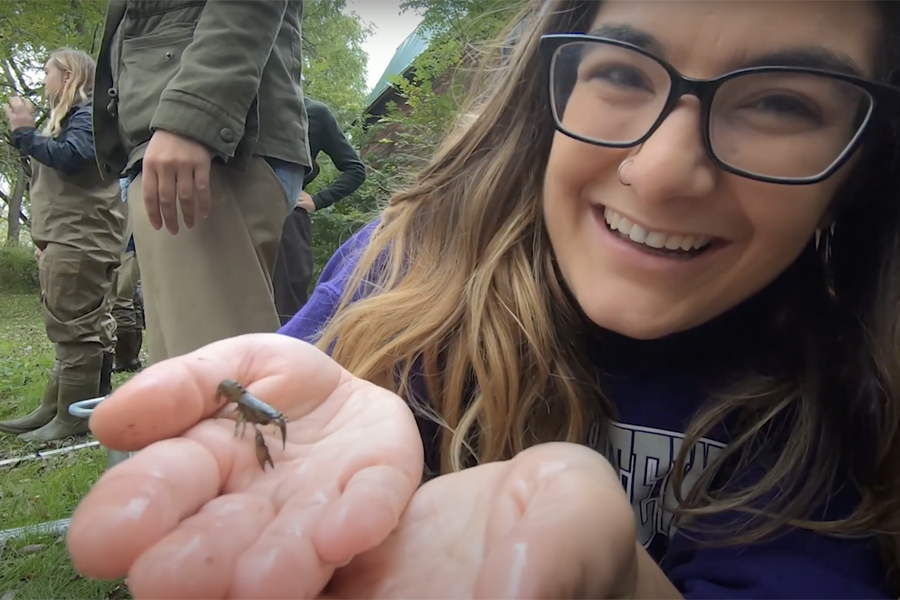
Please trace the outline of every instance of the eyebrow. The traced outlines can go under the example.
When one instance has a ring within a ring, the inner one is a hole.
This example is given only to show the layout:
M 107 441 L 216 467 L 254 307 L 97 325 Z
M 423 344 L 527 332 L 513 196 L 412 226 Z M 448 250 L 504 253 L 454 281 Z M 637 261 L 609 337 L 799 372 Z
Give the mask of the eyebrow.
M 821 47 L 811 47 L 777 51 L 755 57 L 749 61 L 734 65 L 728 70 L 764 66 L 782 66 L 819 69 L 863 78 L 866 77 L 862 69 L 852 58 Z M 640 48 L 655 56 L 666 59 L 666 47 L 660 40 L 651 34 L 626 24 L 611 23 L 603 25 L 590 31 L 588 35 L 601 37 L 631 44 Z
M 656 37 L 649 33 L 625 24 L 607 24 L 588 32 L 588 35 L 610 39 L 631 44 L 661 58 L 666 58 L 665 46 Z
M 853 59 L 824 48 L 803 48 L 774 52 L 755 58 L 742 67 L 769 66 L 774 65 L 817 69 L 836 72 L 861 78 L 865 77 L 863 71 Z

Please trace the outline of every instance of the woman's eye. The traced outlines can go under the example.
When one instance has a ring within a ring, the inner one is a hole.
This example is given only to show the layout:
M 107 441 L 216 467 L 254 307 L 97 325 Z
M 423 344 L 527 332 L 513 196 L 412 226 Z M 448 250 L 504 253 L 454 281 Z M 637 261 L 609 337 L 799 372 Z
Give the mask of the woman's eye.
M 618 86 L 623 87 L 648 90 L 651 88 L 647 83 L 646 79 L 640 71 L 630 67 L 612 66 L 610 67 L 596 68 L 591 71 L 592 78 L 609 82 Z
M 764 97 L 757 100 L 751 104 L 748 108 L 776 116 L 780 116 L 803 119 L 811 121 L 819 121 L 820 117 L 819 113 L 807 103 L 797 97 L 785 94 L 778 94 Z

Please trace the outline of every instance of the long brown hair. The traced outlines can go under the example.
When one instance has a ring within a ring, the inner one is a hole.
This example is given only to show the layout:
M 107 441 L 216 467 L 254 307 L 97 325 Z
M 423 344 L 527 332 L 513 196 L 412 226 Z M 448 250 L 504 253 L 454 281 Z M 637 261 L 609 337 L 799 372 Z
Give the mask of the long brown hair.
M 486 61 L 484 83 L 476 89 L 462 112 L 477 117 L 451 136 L 409 189 L 391 198 L 337 313 L 325 329 L 318 345 L 356 375 L 408 396 L 413 393 L 412 378 L 421 376 L 427 392 L 426 408 L 441 425 L 441 472 L 456 471 L 471 463 L 508 459 L 528 446 L 549 441 L 584 442 L 590 422 L 609 423 L 614 411 L 582 349 L 585 321 L 559 281 L 541 213 L 542 180 L 554 131 L 537 43 L 543 33 L 587 31 L 600 3 L 592 1 L 536 0 L 526 15 L 531 21 L 508 63 Z M 867 146 L 868 157 L 837 200 L 835 226 L 820 245 L 820 256 L 807 251 L 795 267 L 780 308 L 773 317 L 790 329 L 793 358 L 778 374 L 746 373 L 735 384 L 715 394 L 690 426 L 673 472 L 680 522 L 731 509 L 759 515 L 754 527 L 734 531 L 733 543 L 758 539 L 787 524 L 837 534 L 860 535 L 878 532 L 896 565 L 900 519 L 900 192 L 894 139 L 875 136 Z M 726 419 L 737 427 L 722 457 L 689 489 L 684 489 L 685 459 L 694 444 Z M 758 458 L 772 434 L 784 441 L 761 480 L 737 491 L 715 482 L 718 477 Z M 854 512 L 841 521 L 820 521 L 813 517 L 828 493 L 844 484 L 847 472 L 862 501 Z M 881 75 L 900 65 L 895 38 L 885 38 Z M 885 1 L 885 37 L 900 31 L 900 11 Z M 349 302 L 365 283 L 364 298 Z M 765 514 L 754 509 L 765 500 Z
M 51 53 L 49 59 L 55 66 L 64 72 L 68 72 L 70 76 L 60 93 L 48 98 L 51 106 L 51 113 L 44 130 L 46 134 L 54 136 L 59 134 L 64 120 L 75 105 L 86 102 L 93 96 L 93 91 L 95 71 L 95 62 L 89 55 L 79 50 L 68 48 L 62 48 Z

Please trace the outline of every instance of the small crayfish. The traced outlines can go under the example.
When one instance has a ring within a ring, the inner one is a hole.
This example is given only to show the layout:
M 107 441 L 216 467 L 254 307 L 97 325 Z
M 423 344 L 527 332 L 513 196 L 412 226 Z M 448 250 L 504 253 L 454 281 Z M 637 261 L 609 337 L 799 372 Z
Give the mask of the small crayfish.
M 262 425 L 276 424 L 282 433 L 283 447 L 286 447 L 286 424 L 288 420 L 283 414 L 248 392 L 236 381 L 228 379 L 221 382 L 218 387 L 216 394 L 217 400 L 221 397 L 237 405 L 236 411 L 237 415 L 234 434 L 237 437 L 239 426 L 244 425 L 240 438 L 243 438 L 247 423 L 252 423 L 256 432 L 255 441 L 257 458 L 263 471 L 267 462 L 274 470 L 274 464 L 261 432 L 257 426 Z

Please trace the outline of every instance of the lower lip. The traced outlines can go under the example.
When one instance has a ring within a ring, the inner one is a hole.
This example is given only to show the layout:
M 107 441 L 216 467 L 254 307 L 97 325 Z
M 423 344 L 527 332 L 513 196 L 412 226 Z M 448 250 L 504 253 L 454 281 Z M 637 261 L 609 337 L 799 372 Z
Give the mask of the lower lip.
M 675 273 L 682 274 L 685 270 L 702 268 L 729 244 L 721 240 L 714 241 L 704 252 L 688 257 L 677 256 L 669 257 L 653 253 L 650 249 L 644 250 L 640 245 L 624 239 L 609 229 L 604 216 L 604 206 L 592 206 L 592 212 L 599 228 L 601 240 L 616 259 L 630 266 L 638 269 L 660 273 Z

